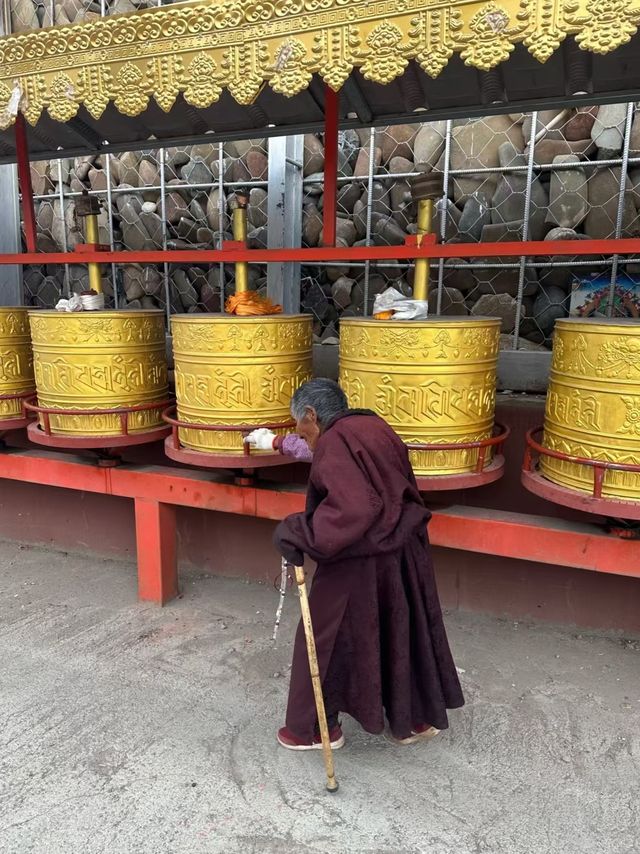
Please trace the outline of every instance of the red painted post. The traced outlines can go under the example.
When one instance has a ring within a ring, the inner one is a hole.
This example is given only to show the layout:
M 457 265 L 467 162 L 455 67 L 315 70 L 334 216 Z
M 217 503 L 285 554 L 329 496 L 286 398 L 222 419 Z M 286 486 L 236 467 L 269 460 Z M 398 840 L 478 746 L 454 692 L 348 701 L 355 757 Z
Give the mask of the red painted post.
M 325 128 L 324 139 L 325 153 L 324 176 L 323 217 L 323 246 L 336 246 L 337 185 L 338 152 L 339 110 L 340 96 L 330 86 L 325 85 Z
M 138 576 L 138 596 L 141 601 L 150 601 L 162 606 L 178 595 L 178 586 L 176 542 L 176 513 L 175 506 L 144 498 L 135 498 L 135 512 Z
M 21 112 L 17 114 L 15 122 L 15 133 L 18 173 L 19 185 L 22 198 L 22 212 L 24 225 L 26 246 L 28 252 L 37 252 L 36 225 L 27 138 L 25 120 Z

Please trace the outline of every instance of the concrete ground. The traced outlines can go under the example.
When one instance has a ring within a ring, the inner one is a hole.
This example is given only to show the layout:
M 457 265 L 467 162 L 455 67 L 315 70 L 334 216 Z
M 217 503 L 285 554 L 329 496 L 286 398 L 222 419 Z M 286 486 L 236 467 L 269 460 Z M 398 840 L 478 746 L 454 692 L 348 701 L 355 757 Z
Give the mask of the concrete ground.
M 335 755 L 341 790 L 336 796 L 324 792 L 321 754 L 291 754 L 276 746 L 274 734 L 282 719 L 297 601 L 290 596 L 276 649 L 270 639 L 277 598 L 274 589 L 255 584 L 190 574 L 183 578 L 184 597 L 163 610 L 136 604 L 133 566 L 0 543 L 0 853 L 5 854 L 325 854 L 635 854 L 640 851 L 640 644 L 633 639 L 582 635 L 566 630 L 459 614 L 446 619 L 468 702 L 466 708 L 451 715 L 451 729 L 430 743 L 400 749 L 345 722 L 348 746 Z

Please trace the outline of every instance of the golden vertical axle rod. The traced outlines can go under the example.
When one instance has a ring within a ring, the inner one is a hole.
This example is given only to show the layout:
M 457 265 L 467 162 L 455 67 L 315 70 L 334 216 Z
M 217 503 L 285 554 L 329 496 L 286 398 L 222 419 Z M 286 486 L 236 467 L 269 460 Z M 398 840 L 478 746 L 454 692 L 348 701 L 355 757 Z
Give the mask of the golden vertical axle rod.
M 234 241 L 246 244 L 247 238 L 247 210 L 249 198 L 248 193 L 242 189 L 236 192 L 237 207 L 233 210 L 232 227 Z M 247 262 L 236 262 L 235 267 L 235 293 L 238 294 L 249 290 L 248 277 L 248 266 Z
M 296 582 L 298 586 L 302 619 L 306 642 L 310 670 L 322 745 L 323 755 L 327 780 L 326 789 L 333 794 L 338 791 L 339 785 L 335 775 L 332 750 L 324 702 L 314 634 L 303 567 L 295 566 L 295 572 Z
M 76 217 L 85 219 L 86 223 L 85 228 L 85 243 L 95 245 L 99 244 L 99 230 L 97 217 L 100 212 L 100 203 L 98 199 L 84 191 L 80 199 L 77 200 L 75 209 Z M 88 262 L 88 268 L 90 289 L 99 294 L 103 292 L 101 277 L 100 264 L 96 262 Z
M 412 196 L 418 207 L 417 218 L 417 229 L 418 247 L 422 244 L 423 237 L 431 233 L 432 229 L 433 202 L 442 196 L 443 192 L 442 175 L 438 172 L 432 172 L 414 179 L 412 186 Z M 430 264 L 429 258 L 417 258 L 415 264 L 413 294 L 414 299 L 424 301 L 428 299 Z
M 99 244 L 99 232 L 97 214 L 90 214 L 86 219 L 86 242 L 90 244 Z M 100 265 L 95 262 L 88 263 L 89 282 L 90 288 L 97 293 L 102 293 L 102 287 Z

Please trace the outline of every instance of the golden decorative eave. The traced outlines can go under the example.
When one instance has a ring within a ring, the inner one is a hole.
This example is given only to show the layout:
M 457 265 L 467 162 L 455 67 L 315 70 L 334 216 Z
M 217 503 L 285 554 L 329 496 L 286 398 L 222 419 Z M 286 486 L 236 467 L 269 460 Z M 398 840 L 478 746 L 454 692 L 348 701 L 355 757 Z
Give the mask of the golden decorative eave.
M 11 125 L 19 108 L 33 126 L 45 109 L 54 120 L 65 122 L 74 117 L 81 105 L 97 120 L 111 101 L 124 116 L 139 116 L 153 99 L 168 113 L 180 93 L 192 107 L 207 108 L 217 101 L 225 87 L 240 105 L 251 105 L 265 85 L 288 97 L 306 90 L 315 73 L 337 91 L 355 68 L 368 80 L 385 85 L 403 74 L 411 60 L 435 79 L 456 53 L 466 65 L 486 71 L 507 60 L 519 42 L 539 61 L 544 63 L 570 34 L 585 51 L 604 54 L 630 41 L 640 24 L 640 0 L 510 0 L 483 2 L 460 0 L 222 0 L 198 0 L 65 27 L 57 27 L 0 39 L 0 129 Z

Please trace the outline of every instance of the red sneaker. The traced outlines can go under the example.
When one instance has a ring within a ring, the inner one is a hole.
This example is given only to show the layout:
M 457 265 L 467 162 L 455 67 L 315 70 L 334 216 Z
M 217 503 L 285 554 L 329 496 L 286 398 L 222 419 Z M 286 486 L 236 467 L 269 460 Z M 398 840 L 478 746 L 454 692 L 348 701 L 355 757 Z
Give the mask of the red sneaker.
M 312 742 L 305 741 L 300 739 L 296 736 L 285 726 L 278 731 L 277 736 L 278 743 L 283 747 L 290 750 L 299 751 L 315 750 L 322 749 L 322 744 L 319 735 L 314 737 Z M 345 741 L 340 725 L 329 732 L 332 749 L 338 749 L 344 747 Z

